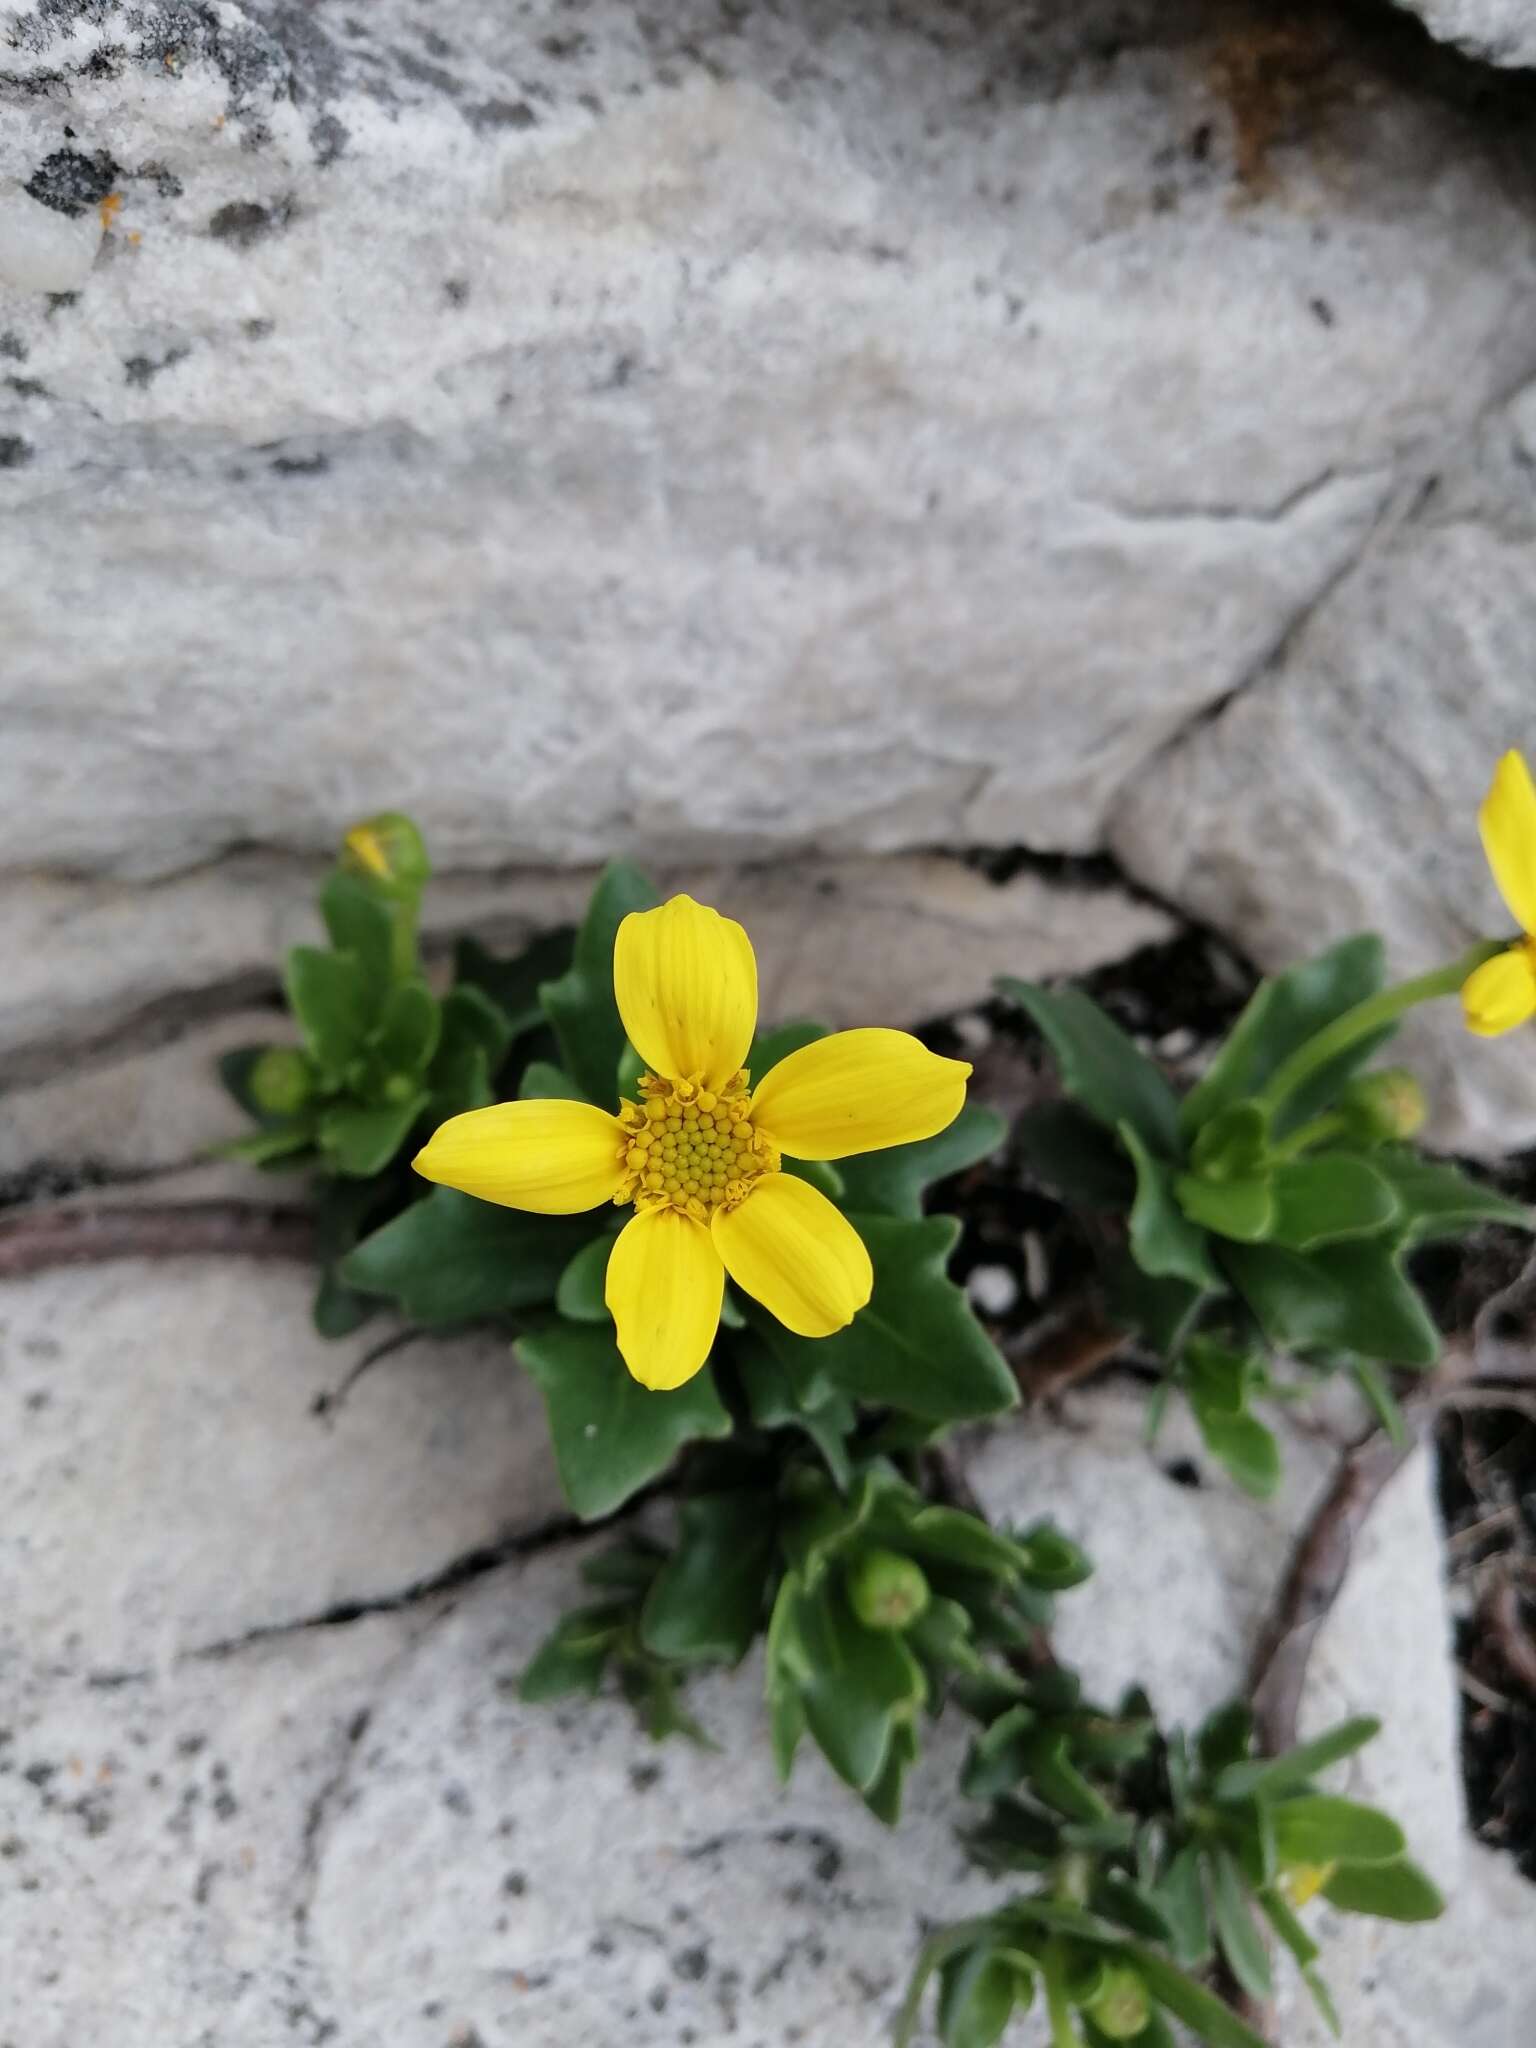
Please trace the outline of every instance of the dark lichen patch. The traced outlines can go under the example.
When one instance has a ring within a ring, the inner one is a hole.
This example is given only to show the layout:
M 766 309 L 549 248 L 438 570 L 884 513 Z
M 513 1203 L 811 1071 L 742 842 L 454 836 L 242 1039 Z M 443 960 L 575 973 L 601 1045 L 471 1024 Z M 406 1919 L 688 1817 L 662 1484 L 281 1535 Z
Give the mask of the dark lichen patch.
M 16 396 L 23 399 L 37 399 L 51 396 L 46 385 L 36 378 L 18 376 L 13 374 L 6 377 L 4 381 L 7 388 Z
M 269 466 L 274 474 L 286 476 L 306 476 L 324 474 L 330 469 L 330 458 L 325 452 L 317 450 L 305 454 L 287 453 L 276 455 Z
M 498 129 L 525 130 L 537 125 L 538 115 L 527 99 L 513 100 L 493 98 L 462 108 L 464 118 L 476 129 Z
M 219 208 L 209 219 L 207 232 L 215 239 L 232 242 L 235 246 L 244 249 L 285 228 L 291 223 L 297 209 L 292 196 L 286 196 L 266 205 L 251 201 L 232 201 Z
M 682 1950 L 672 1960 L 672 1967 L 676 1975 L 683 1980 L 693 1982 L 701 1981 L 709 1971 L 707 1949 L 701 1945 Z
M 256 341 L 268 338 L 275 330 L 275 322 L 269 318 L 261 317 L 254 317 L 241 321 L 241 332 L 246 339 Z
M 0 470 L 20 468 L 32 460 L 34 452 L 32 445 L 19 435 L 0 435 Z
M 0 359 L 11 360 L 19 363 L 27 361 L 29 350 L 24 341 L 11 330 L 0 332 Z
M 455 277 L 445 281 L 443 289 L 446 302 L 456 309 L 461 308 L 468 303 L 470 296 L 470 285 L 467 279 Z
M 47 294 L 47 316 L 50 320 L 58 313 L 73 307 L 78 301 L 81 294 L 77 291 L 68 291 Z
M 350 130 L 333 114 L 327 113 L 320 116 L 310 127 L 310 141 L 318 166 L 327 167 L 343 156 L 350 138 Z
M 98 151 L 89 156 L 69 147 L 48 154 L 34 172 L 24 187 L 35 200 L 66 215 L 77 216 L 96 206 L 112 192 L 121 174 L 120 167 L 107 151 Z
M 157 359 L 143 354 L 124 359 L 125 379 L 130 388 L 147 390 L 156 377 L 187 358 L 191 351 L 187 345 L 174 345 Z

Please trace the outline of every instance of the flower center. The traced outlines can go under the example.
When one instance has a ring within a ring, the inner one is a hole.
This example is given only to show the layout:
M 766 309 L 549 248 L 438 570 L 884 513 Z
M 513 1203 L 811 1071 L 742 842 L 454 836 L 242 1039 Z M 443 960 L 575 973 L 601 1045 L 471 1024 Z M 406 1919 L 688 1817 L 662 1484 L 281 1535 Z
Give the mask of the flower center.
M 743 1069 L 717 1094 L 693 1079 L 670 1081 L 648 1073 L 639 1084 L 639 1100 L 622 1105 L 618 1115 L 625 1131 L 624 1180 L 614 1198 L 618 1204 L 632 1202 L 643 1208 L 673 1208 L 705 1222 L 715 1210 L 736 1208 L 761 1175 L 779 1170 L 779 1152 L 750 1122 L 749 1075 Z

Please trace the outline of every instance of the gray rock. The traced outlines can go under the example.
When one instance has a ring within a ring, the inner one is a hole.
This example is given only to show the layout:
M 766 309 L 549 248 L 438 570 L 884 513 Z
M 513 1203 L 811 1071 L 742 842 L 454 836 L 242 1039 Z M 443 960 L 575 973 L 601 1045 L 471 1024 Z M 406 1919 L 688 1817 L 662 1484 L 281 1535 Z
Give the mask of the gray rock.
M 1463 434 L 1529 350 L 1536 216 L 1501 160 L 1516 115 L 1459 108 L 1429 48 L 1405 60 L 1386 30 L 1354 18 L 1278 34 L 1194 0 L 1098 0 L 1076 9 L 729 9 L 698 0 L 640 19 L 618 2 L 524 12 L 385 0 L 367 9 L 158 0 L 119 23 L 93 0 L 16 7 L 0 104 L 0 167 L 67 212 L 110 181 L 124 202 L 75 301 L 10 291 L 2 328 L 18 366 L 2 393 L 8 567 L 0 863 L 165 874 L 242 843 L 321 849 L 346 815 L 389 802 L 420 811 L 447 865 L 591 860 L 620 846 L 655 858 L 987 841 L 1092 849 L 1153 754 L 1247 681 L 1362 547 L 1402 465 Z
M 1536 67 L 1536 21 L 1526 0 L 1397 0 L 1420 17 L 1432 35 L 1484 61 L 1501 66 Z
M 212 1100 L 206 1078 L 218 1049 L 284 1035 L 281 1016 L 251 1012 L 252 1001 L 275 994 L 278 963 L 288 945 L 316 939 L 314 863 L 246 857 L 149 886 L 25 877 L 0 886 L 9 971 L 0 986 L 0 1047 L 7 1084 L 51 1083 L 15 1099 L 21 1127 L 12 1139 L 0 1133 L 0 1165 L 69 1150 L 99 1116 L 96 1152 L 142 1165 L 167 1163 L 195 1144 L 200 1119 L 210 1140 L 226 1134 L 227 1112 Z M 758 953 L 762 1011 L 766 1017 L 821 1016 L 836 1025 L 919 1022 L 986 998 L 998 973 L 1079 974 L 1172 936 L 1176 924 L 1166 913 L 1111 884 L 1052 880 L 1026 867 L 1001 884 L 952 857 L 909 856 L 883 859 L 804 860 L 746 869 L 718 863 L 656 870 L 662 890 L 687 889 L 744 921 Z M 470 928 L 510 950 L 541 929 L 580 918 L 594 875 L 521 873 L 436 879 L 425 903 L 429 937 L 439 954 L 453 933 Z M 184 1090 L 171 1110 L 178 1073 Z
M 883 2043 L 923 1923 L 983 1907 L 1002 1892 L 966 1867 L 953 1835 L 960 1724 L 933 1731 L 900 1835 L 892 1839 L 807 1755 L 782 1791 L 768 1765 L 758 1663 L 698 1682 L 690 1702 L 721 1748 L 651 1747 L 617 1700 L 533 1709 L 517 1702 L 516 1676 L 557 1615 L 579 1595 L 580 1544 L 558 1542 L 443 1594 L 409 1589 L 450 1546 L 494 1541 L 518 1482 L 494 1487 L 473 1443 L 446 1451 L 389 1398 L 384 1375 L 412 1370 L 410 1352 L 372 1369 L 326 1434 L 300 1399 L 272 1394 L 305 1353 L 301 1303 L 263 1281 L 261 1319 L 239 1273 L 208 1267 L 133 1275 L 180 1362 L 159 1375 L 143 1357 L 131 1297 L 87 1273 L 3 1290 L 5 1385 L 22 1410 L 0 1433 L 9 1540 L 0 1553 L 5 1788 L 4 1852 L 18 1878 L 0 2027 L 46 2044 L 107 2033 L 124 2048 L 211 2037 L 234 2048 L 293 2038 L 351 2048 L 443 2048 L 476 2040 L 568 2048 L 625 2038 L 660 2048 L 691 2027 L 698 2048 L 754 2037 Z M 1474 2017 L 1480 2048 L 1522 2048 L 1536 1996 L 1521 1883 L 1482 1858 L 1464 1869 L 1434 1515 L 1422 1460 L 1396 1481 L 1372 1525 L 1348 1594 L 1320 1640 L 1307 1721 L 1386 1708 L 1390 1732 L 1352 1771 L 1350 1790 L 1395 1804 L 1419 1853 L 1461 1900 L 1448 1928 L 1344 1932 L 1331 1969 L 1351 2038 L 1385 2048 L 1461 2048 Z M 1175 1487 L 1139 1443 L 1140 1405 L 1096 1388 L 1060 1425 L 1035 1417 L 987 1440 L 973 1474 L 992 1511 L 1025 1520 L 1047 1512 L 1092 1541 L 1101 1576 L 1062 1604 L 1060 1642 L 1104 1691 L 1144 1675 L 1166 1713 L 1196 1716 L 1232 1689 L 1325 1461 L 1317 1442 L 1298 1440 L 1282 1500 L 1259 1508 L 1219 1484 Z M 457 1418 L 472 1395 L 481 1436 L 512 1434 L 469 1352 L 434 1359 L 435 1412 Z M 47 1463 L 25 1395 L 62 1378 L 78 1471 Z M 226 1307 L 224 1371 L 190 1377 L 214 1293 Z M 1321 2040 L 1288 2001 L 1285 2041 L 1306 2048 Z M 243 1373 L 245 1340 L 267 1348 L 265 1380 Z M 328 1619 L 341 1588 L 375 1611 Z M 38 1349 L 44 1291 L 59 1355 Z M 352 1439 L 370 1399 L 388 1411 Z M 1191 1449 L 1176 1425 L 1160 1459 Z
M 1466 453 L 1407 492 L 1362 558 L 1281 651 L 1271 669 L 1159 761 L 1132 789 L 1111 833 L 1121 857 L 1136 874 L 1220 926 L 1261 962 L 1279 967 L 1326 941 L 1369 926 L 1385 933 L 1394 977 L 1419 973 L 1455 958 L 1477 936 L 1505 936 L 1512 928 L 1483 858 L 1475 816 L 1498 754 L 1520 744 L 1536 759 L 1528 653 L 1536 637 L 1536 498 L 1530 459 L 1536 447 L 1536 385 L 1527 384 L 1493 410 Z M 1452 1001 L 1416 1018 L 1401 1049 L 1428 1066 L 1436 1132 L 1449 1144 L 1495 1152 L 1531 1142 L 1536 1126 L 1527 1035 L 1500 1042 L 1470 1041 Z

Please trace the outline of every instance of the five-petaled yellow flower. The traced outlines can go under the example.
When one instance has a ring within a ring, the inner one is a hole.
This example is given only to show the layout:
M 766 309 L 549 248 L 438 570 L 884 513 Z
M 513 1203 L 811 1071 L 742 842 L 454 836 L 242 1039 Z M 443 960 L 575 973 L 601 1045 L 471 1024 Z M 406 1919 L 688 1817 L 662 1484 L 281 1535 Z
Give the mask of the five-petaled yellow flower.
M 1536 1016 L 1536 790 L 1523 755 L 1513 750 L 1502 756 L 1479 814 L 1479 826 L 1488 861 L 1499 891 L 1524 936 L 1473 971 L 1462 988 L 1465 1023 L 1476 1034 L 1494 1037 Z
M 933 1054 L 908 1033 L 876 1028 L 839 1032 L 787 1055 L 752 1089 L 744 1065 L 757 1022 L 757 971 L 751 944 L 741 926 L 682 894 L 655 910 L 627 915 L 617 933 L 613 968 L 616 1003 L 630 1042 L 649 1070 L 617 1115 L 587 1102 L 533 1099 L 467 1112 L 444 1123 L 413 1163 L 425 1177 L 489 1201 L 546 1214 L 575 1213 L 609 1201 L 636 1206 L 608 1257 L 605 1297 L 630 1374 L 651 1389 L 675 1389 L 702 1368 L 716 1335 L 726 1274 L 796 1334 L 820 1338 L 843 1328 L 870 1299 L 873 1272 L 865 1244 L 837 1206 L 804 1180 L 781 1171 L 781 1156 L 821 1162 L 924 1139 L 946 1129 L 962 1108 L 969 1065 Z

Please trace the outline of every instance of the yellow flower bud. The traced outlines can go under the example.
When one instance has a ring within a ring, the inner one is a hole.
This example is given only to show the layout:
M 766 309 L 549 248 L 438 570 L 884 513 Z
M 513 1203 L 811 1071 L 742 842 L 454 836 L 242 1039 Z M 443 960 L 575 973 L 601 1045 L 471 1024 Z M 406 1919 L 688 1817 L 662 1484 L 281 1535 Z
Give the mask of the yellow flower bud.
M 1390 1068 L 1358 1077 L 1341 1092 L 1338 1109 L 1348 1122 L 1350 1135 L 1361 1143 L 1383 1143 L 1410 1138 L 1422 1128 L 1427 1112 L 1425 1098 L 1416 1077 L 1406 1069 Z
M 342 867 L 387 887 L 417 892 L 430 876 L 430 865 L 422 835 L 412 820 L 400 813 L 386 812 L 357 823 L 345 834 L 341 858 Z

